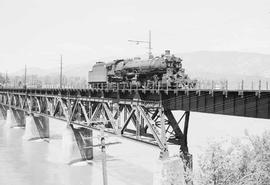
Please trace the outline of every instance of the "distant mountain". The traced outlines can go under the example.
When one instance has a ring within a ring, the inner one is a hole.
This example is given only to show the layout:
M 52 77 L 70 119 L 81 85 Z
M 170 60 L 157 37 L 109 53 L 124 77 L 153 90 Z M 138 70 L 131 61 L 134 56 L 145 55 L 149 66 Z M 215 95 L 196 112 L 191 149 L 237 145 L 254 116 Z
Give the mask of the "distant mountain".
M 85 77 L 86 79 L 89 70 L 91 69 L 94 62 L 93 62 L 89 64 L 74 64 L 66 66 L 63 67 L 63 75 L 70 77 Z M 27 75 L 31 75 L 46 76 L 59 76 L 60 71 L 59 67 L 58 69 L 54 67 L 55 68 L 43 69 L 34 67 L 30 67 L 28 68 L 27 69 Z M 10 74 L 13 76 L 23 76 L 25 72 L 24 68 L 19 70 L 13 73 Z
M 255 53 L 237 52 L 231 51 L 233 52 L 225 51 L 220 52 L 212 51 L 197 51 L 199 52 L 185 53 L 180 53 L 179 55 L 183 60 L 183 65 L 186 69 L 188 73 L 195 77 L 200 78 L 221 78 L 228 79 L 237 77 L 238 78 L 270 78 L 270 55 L 261 54 Z
M 197 51 L 199 52 L 181 53 L 177 53 L 174 55 L 181 57 L 183 60 L 183 66 L 188 74 L 193 78 L 201 79 L 214 80 L 227 80 L 236 82 L 240 82 L 242 79 L 249 83 L 252 81 L 256 81 L 261 80 L 270 82 L 270 55 L 255 53 L 239 52 L 231 51 Z M 76 76 L 81 77 L 86 79 L 88 71 L 91 70 L 93 65 L 97 62 L 93 60 L 91 62 L 89 59 L 89 63 L 76 64 L 65 66 L 64 65 L 63 74 L 67 76 Z M 51 76 L 55 76 L 59 75 L 59 69 L 51 68 L 53 69 L 28 68 L 28 74 L 35 74 L 43 76 L 49 75 Z M 15 73 L 17 75 L 21 75 L 25 74 L 23 69 Z M 110 59 L 104 57 L 104 61 L 110 61 Z

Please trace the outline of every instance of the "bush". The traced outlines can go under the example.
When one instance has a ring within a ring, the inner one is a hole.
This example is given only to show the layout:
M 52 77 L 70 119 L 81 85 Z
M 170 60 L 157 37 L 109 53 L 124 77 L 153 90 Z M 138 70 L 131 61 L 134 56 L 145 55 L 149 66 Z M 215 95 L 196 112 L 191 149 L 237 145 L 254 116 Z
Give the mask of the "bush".
M 233 139 L 229 144 L 225 142 L 217 142 L 210 144 L 203 155 L 199 157 L 199 173 L 197 177 L 198 181 L 198 184 L 203 185 L 270 185 L 270 131 L 266 131 L 260 136 L 251 136 L 246 131 L 246 136 L 244 140 L 237 139 Z

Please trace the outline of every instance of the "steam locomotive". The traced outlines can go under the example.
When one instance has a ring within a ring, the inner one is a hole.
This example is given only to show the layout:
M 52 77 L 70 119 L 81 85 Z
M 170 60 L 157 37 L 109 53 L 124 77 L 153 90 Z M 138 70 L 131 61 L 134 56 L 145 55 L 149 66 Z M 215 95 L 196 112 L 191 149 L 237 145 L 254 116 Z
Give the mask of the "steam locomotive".
M 146 60 L 143 60 L 139 58 L 129 59 L 123 59 L 115 60 L 107 64 L 103 62 L 98 62 L 93 66 L 92 71 L 89 71 L 88 78 L 88 83 L 90 87 L 96 87 L 101 84 L 115 83 L 125 83 L 138 86 L 137 87 L 145 88 L 145 84 L 159 84 L 160 87 L 181 88 L 194 88 L 196 84 L 196 80 L 191 80 L 185 72 L 184 68 L 182 66 L 182 59 L 173 55 L 171 55 L 169 50 L 166 50 L 165 53 L 160 56 L 154 57 L 153 56 Z

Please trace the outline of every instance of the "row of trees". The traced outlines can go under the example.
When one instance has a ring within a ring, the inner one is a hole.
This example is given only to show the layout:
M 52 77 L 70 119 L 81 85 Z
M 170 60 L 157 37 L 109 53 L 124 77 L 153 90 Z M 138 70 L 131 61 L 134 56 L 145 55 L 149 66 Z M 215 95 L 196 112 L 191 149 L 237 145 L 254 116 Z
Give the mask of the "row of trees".
M 1 85 L 5 84 L 9 82 L 9 78 L 8 78 L 7 74 L 0 73 L 0 83 Z
M 44 76 L 34 75 L 28 75 L 26 79 L 26 85 L 29 87 L 54 87 L 59 86 L 60 82 L 59 77 L 58 75 L 48 75 Z M 9 76 L 5 74 L 0 73 L 0 83 L 2 86 L 17 87 L 23 87 L 25 84 L 25 77 L 23 76 L 19 76 L 13 75 L 15 76 Z M 81 87 L 86 85 L 87 83 L 86 79 L 81 77 L 63 76 L 62 79 L 62 83 L 63 87 Z
M 270 185 L 270 131 L 267 131 L 260 136 L 251 136 L 246 131 L 246 139 L 242 140 L 238 139 L 235 139 L 229 143 L 219 142 L 212 143 L 207 149 L 204 154 L 200 156 L 199 163 L 199 171 L 196 177 L 197 183 L 201 185 Z

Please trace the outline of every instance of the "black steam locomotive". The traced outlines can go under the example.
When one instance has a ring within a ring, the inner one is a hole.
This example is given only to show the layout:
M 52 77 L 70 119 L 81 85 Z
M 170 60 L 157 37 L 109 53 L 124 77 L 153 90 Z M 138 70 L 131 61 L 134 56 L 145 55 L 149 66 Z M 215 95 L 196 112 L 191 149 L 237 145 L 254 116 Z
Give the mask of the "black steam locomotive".
M 118 83 L 125 83 L 135 85 L 138 87 L 144 88 L 146 85 L 146 83 L 149 88 L 149 84 L 159 84 L 160 87 L 181 88 L 194 88 L 196 84 L 196 80 L 191 80 L 185 72 L 184 68 L 182 68 L 182 59 L 173 55 L 171 55 L 169 50 L 166 50 L 164 54 L 159 57 L 150 57 L 150 59 L 144 60 L 139 58 L 114 60 L 113 62 L 107 63 L 102 62 L 98 62 L 93 66 L 92 71 L 89 71 L 88 78 L 88 82 L 90 87 L 95 87 L 99 84 Z

